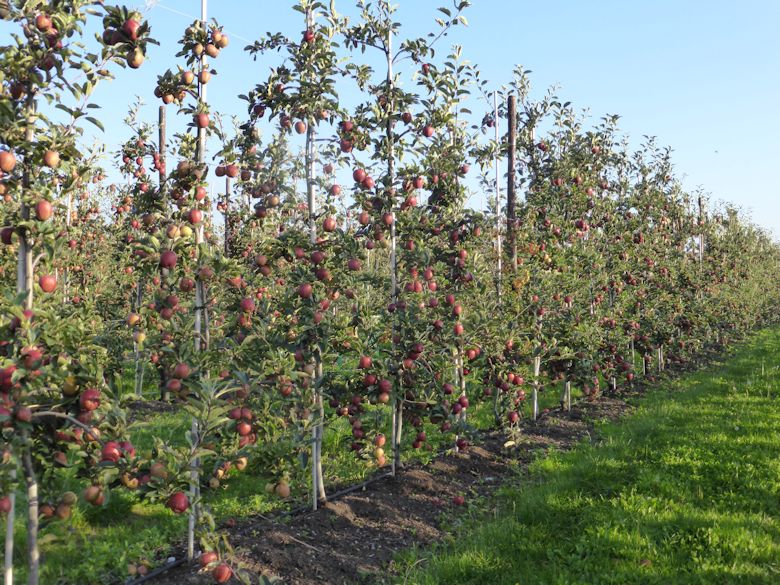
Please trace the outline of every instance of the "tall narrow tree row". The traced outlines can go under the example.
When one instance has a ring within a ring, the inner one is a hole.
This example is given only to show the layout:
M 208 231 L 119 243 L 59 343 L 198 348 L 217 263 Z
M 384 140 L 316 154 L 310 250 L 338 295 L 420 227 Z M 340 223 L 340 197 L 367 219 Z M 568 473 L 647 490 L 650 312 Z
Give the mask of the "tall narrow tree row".
M 187 556 L 191 559 L 196 555 L 196 533 L 209 522 L 202 515 L 200 491 L 203 446 L 213 429 L 213 420 L 221 412 L 224 393 L 221 386 L 213 382 L 211 370 L 209 307 L 212 302 L 207 283 L 223 281 L 231 289 L 241 289 L 242 281 L 228 261 L 220 259 L 209 243 L 212 235 L 205 230 L 211 204 L 206 187 L 206 145 L 209 130 L 216 127 L 210 115 L 207 100 L 207 84 L 216 72 L 209 63 L 228 45 L 228 38 L 217 24 L 207 22 L 206 1 L 201 2 L 201 18 L 187 28 L 181 40 L 179 54 L 193 70 L 167 71 L 158 77 L 156 93 L 165 104 L 175 103 L 181 106 L 180 112 L 189 114 L 194 134 L 180 134 L 175 137 L 181 159 L 167 179 L 171 198 L 181 212 L 153 219 L 150 226 L 152 234 L 145 239 L 151 251 L 156 252 L 158 274 L 152 280 L 159 296 L 157 314 L 152 317 L 176 323 L 175 332 L 161 334 L 162 343 L 176 350 L 163 353 L 169 373 L 165 388 L 187 402 L 191 418 L 190 430 L 187 435 L 188 450 L 179 452 L 166 451 L 176 464 L 187 467 L 188 493 L 184 494 L 172 480 L 162 487 L 170 493 L 169 499 L 182 501 L 168 505 L 175 512 L 188 514 Z M 186 322 L 176 314 L 188 311 L 174 291 L 194 293 L 189 336 L 177 328 Z
M 208 302 L 205 278 L 197 278 L 195 288 L 194 342 L 196 353 L 208 347 Z M 200 489 L 200 460 L 194 455 L 191 461 L 190 488 L 191 507 L 188 520 L 188 534 L 187 553 L 188 559 L 192 560 L 196 554 L 195 529 L 198 521 Z M 205 45 L 198 56 L 197 97 L 196 111 L 201 115 L 208 112 L 207 99 L 207 81 L 206 77 L 209 73 L 208 52 Z M 196 123 L 197 128 L 196 147 L 196 166 L 201 172 L 205 173 L 207 131 L 210 124 Z M 196 263 L 207 254 L 207 244 L 204 237 L 205 227 L 202 222 L 198 222 L 195 227 L 196 243 Z M 198 436 L 201 431 L 197 419 L 193 416 L 190 433 L 194 450 L 199 440 Z M 200 28 L 205 31 L 207 24 L 207 0 L 201 0 Z
M 293 281 L 298 287 L 291 291 L 304 308 L 303 317 L 310 327 L 300 339 L 296 353 L 308 378 L 303 382 L 311 392 L 311 402 L 305 409 L 309 412 L 311 483 L 312 508 L 317 509 L 319 501 L 326 498 L 322 464 L 322 446 L 325 424 L 324 395 L 330 391 L 323 375 L 323 364 L 329 351 L 329 326 L 325 321 L 326 309 L 341 296 L 335 283 L 340 254 L 344 251 L 341 245 L 344 233 L 338 230 L 330 209 L 317 200 L 320 181 L 317 175 L 318 155 L 317 125 L 333 120 L 339 111 L 333 78 L 337 71 L 337 59 L 332 43 L 340 24 L 320 1 L 302 0 L 295 8 L 304 18 L 305 30 L 299 42 L 278 33 L 255 43 L 250 50 L 257 54 L 284 47 L 292 67 L 281 66 L 274 70 L 268 81 L 257 86 L 250 95 L 254 101 L 251 107 L 259 119 L 268 108 L 271 118 L 278 118 L 281 132 L 304 135 L 303 160 L 306 199 L 302 206 L 305 211 L 306 244 L 299 243 L 295 248 L 297 260 L 311 261 L 310 271 L 297 273 Z M 296 237 L 297 230 L 286 230 L 284 238 L 289 241 Z
M 164 144 L 153 145 L 151 125 L 141 122 L 138 118 L 140 104 L 136 104 L 124 121 L 132 131 L 132 136 L 124 142 L 118 154 L 121 160 L 120 169 L 128 179 L 126 185 L 118 190 L 116 203 L 112 208 L 116 209 L 116 222 L 125 221 L 125 243 L 129 245 L 142 225 L 149 224 L 157 213 L 164 212 L 165 165 L 160 153 L 164 151 Z M 136 280 L 132 297 L 129 301 L 129 313 L 126 320 L 132 329 L 133 340 L 134 386 L 136 397 L 142 397 L 144 376 L 146 370 L 147 352 L 144 344 L 145 334 L 142 329 L 141 314 L 148 282 L 147 275 L 140 268 L 141 259 L 131 256 L 122 260 L 127 263 L 124 271 Z M 147 172 L 145 165 L 147 158 L 152 158 L 152 167 L 158 171 L 158 181 L 155 187 L 152 176 Z M 164 108 L 158 114 L 158 137 L 164 138 L 165 130 Z
M 16 425 L 7 449 L 14 461 L 20 460 L 27 493 L 27 550 L 28 584 L 39 583 L 39 478 L 46 468 L 45 442 L 52 430 L 38 421 L 49 408 L 57 408 L 58 397 L 46 388 L 60 386 L 54 372 L 36 371 L 43 366 L 45 352 L 51 349 L 36 339 L 42 322 L 36 319 L 33 306 L 36 268 L 43 273 L 37 281 L 43 295 L 40 304 L 49 305 L 47 297 L 57 289 L 56 270 L 52 270 L 65 242 L 56 243 L 56 224 L 68 227 L 70 216 L 64 222 L 56 211 L 61 197 L 72 202 L 74 191 L 82 187 L 79 165 L 81 154 L 75 146 L 82 129 L 79 118 L 84 117 L 96 84 L 110 75 L 104 67 L 111 61 L 120 61 L 137 68 L 143 61 L 149 28 L 138 15 L 113 7 L 105 7 L 103 46 L 100 54 L 91 53 L 76 43 L 64 43 L 71 37 L 79 37 L 89 15 L 88 2 L 73 1 L 43 11 L 34 4 L 7 5 L 4 18 L 20 28 L 20 33 L 0 53 L 0 69 L 11 92 L 2 94 L 3 107 L 0 122 L 0 140 L 5 145 L 3 170 L 6 199 L 13 201 L 16 214 L 10 219 L 18 241 L 16 288 L 18 307 L 4 307 L 4 311 L 18 321 L 5 354 L 4 392 L 13 399 Z M 7 531 L 6 557 L 7 563 L 12 552 L 14 514 L 10 513 Z M 82 70 L 82 76 L 76 81 L 65 80 L 65 63 Z M 52 102 L 69 116 L 63 124 L 52 121 Z M 74 349 L 61 339 L 56 351 L 63 353 Z M 6 564 L 5 582 L 13 581 L 10 564 Z M 85 119 L 100 127 L 96 118 L 90 116 Z M 60 302 L 58 306 L 64 311 L 68 306 Z M 64 420 L 76 420 L 63 414 Z
M 472 362 L 479 354 L 482 340 L 476 332 L 479 327 L 478 311 L 468 312 L 466 297 L 478 294 L 474 285 L 474 272 L 477 268 L 475 252 L 482 243 L 483 221 L 481 214 L 471 212 L 465 208 L 468 193 L 465 182 L 471 167 L 470 162 L 475 145 L 475 139 L 460 116 L 460 105 L 478 82 L 478 75 L 474 67 L 466 61 L 459 46 L 455 46 L 440 67 L 420 80 L 429 94 L 424 101 L 426 108 L 423 115 L 429 123 L 442 129 L 432 136 L 421 161 L 423 166 L 432 170 L 431 189 L 427 210 L 432 223 L 431 234 L 421 238 L 420 245 L 431 251 L 436 273 L 441 275 L 437 283 L 443 295 L 444 322 L 449 323 L 432 340 L 445 355 L 440 372 L 443 392 L 438 398 L 449 413 L 448 423 L 455 432 L 455 451 L 466 450 L 468 443 L 467 413 L 470 402 L 467 392 L 467 375 L 470 370 L 465 363 L 468 354 Z
M 363 148 L 367 137 L 373 149 L 372 158 L 376 168 L 357 166 L 352 174 L 357 186 L 355 197 L 361 225 L 372 228 L 372 236 L 365 245 L 370 248 L 389 239 L 388 275 L 389 289 L 390 345 L 386 360 L 386 370 L 392 379 L 378 379 L 380 394 L 389 394 L 392 412 L 391 427 L 392 472 L 396 473 L 401 464 L 401 451 L 407 387 L 414 384 L 414 359 L 404 356 L 404 342 L 415 347 L 407 349 L 407 354 L 420 356 L 421 342 L 409 338 L 405 331 L 407 323 L 414 331 L 417 318 L 410 304 L 401 299 L 401 271 L 399 265 L 399 242 L 403 240 L 405 246 L 413 246 L 415 228 L 411 228 L 413 222 L 400 219 L 400 211 L 410 220 L 418 216 L 416 197 L 408 194 L 402 205 L 397 203 L 408 184 L 412 191 L 423 188 L 422 170 L 410 160 L 403 166 L 411 176 L 403 179 L 399 175 L 399 160 L 412 158 L 419 160 L 423 150 L 422 140 L 433 136 L 433 127 L 429 121 L 415 117 L 412 111 L 417 102 L 414 96 L 400 89 L 398 64 L 409 59 L 418 66 L 423 75 L 428 75 L 433 66 L 426 60 L 434 55 L 434 46 L 452 27 L 462 23 L 461 11 L 468 7 L 469 2 L 453 2 L 453 9 L 443 8 L 439 10 L 448 17 L 441 20 L 439 31 L 425 38 L 396 41 L 400 34 L 400 24 L 394 21 L 396 8 L 384 0 L 375 5 L 360 3 L 362 21 L 346 30 L 345 44 L 352 49 L 374 50 L 380 53 L 384 68 L 381 74 L 377 73 L 374 86 L 370 82 L 374 73 L 368 66 L 353 65 L 349 67 L 361 89 L 372 92 L 371 101 L 359 106 L 348 133 L 342 135 L 342 149 Z M 411 415 L 413 421 L 420 422 L 420 415 Z M 418 270 L 413 264 L 408 270 Z M 381 173 L 377 178 L 372 171 Z M 412 229 L 404 234 L 399 231 Z
M 207 295 L 204 280 L 199 278 L 196 283 L 194 336 L 195 350 L 198 351 L 207 346 L 206 339 L 207 335 L 206 328 Z M 208 113 L 207 98 L 207 85 L 204 77 L 209 71 L 208 54 L 205 47 L 202 47 L 198 56 L 197 95 L 196 111 L 200 114 Z M 197 123 L 196 164 L 202 170 L 205 166 L 207 130 L 209 125 Z M 203 248 L 206 244 L 204 236 L 205 226 L 200 222 L 195 229 L 198 254 L 203 253 Z M 201 0 L 201 6 L 200 27 L 205 30 L 207 23 L 207 0 Z
M 322 466 L 322 445 L 324 432 L 325 416 L 322 384 L 323 380 L 323 355 L 322 341 L 318 339 L 313 348 L 313 410 L 315 421 L 312 431 L 312 479 L 313 509 L 317 509 L 318 501 L 326 498 Z M 309 237 L 312 247 L 316 246 L 318 237 L 316 220 L 318 211 L 317 201 L 316 164 L 316 112 L 311 112 L 307 118 L 305 153 L 305 174 Z M 315 8 L 311 6 L 305 6 L 305 21 L 306 31 L 305 35 L 314 34 Z M 301 80 L 313 86 L 318 82 L 315 74 Z
M 383 182 L 386 194 L 390 197 L 389 213 L 388 220 L 390 224 L 390 302 L 397 308 L 399 291 L 398 274 L 398 250 L 395 202 L 395 159 L 396 155 L 392 116 L 387 116 L 385 123 L 386 175 Z M 396 105 L 394 63 L 393 31 L 389 8 L 386 9 L 384 49 L 386 66 L 385 93 L 385 101 L 390 100 L 387 106 L 388 112 L 395 112 Z M 400 393 L 400 388 L 392 394 L 391 404 L 392 412 L 391 426 L 392 472 L 395 476 L 401 464 L 401 441 L 403 426 L 404 398 Z M 390 369 L 398 373 L 400 366 L 400 360 L 397 354 L 398 349 L 394 347 Z M 393 345 L 397 344 L 396 337 L 398 333 L 394 326 L 392 333 Z M 396 374 L 396 385 L 400 386 L 400 376 Z

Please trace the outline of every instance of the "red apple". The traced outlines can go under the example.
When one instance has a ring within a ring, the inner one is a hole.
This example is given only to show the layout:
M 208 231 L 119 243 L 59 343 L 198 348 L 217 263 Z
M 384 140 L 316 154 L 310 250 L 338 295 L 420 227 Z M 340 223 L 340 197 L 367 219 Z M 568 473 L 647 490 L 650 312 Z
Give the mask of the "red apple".
M 28 407 L 19 407 L 16 411 L 15 416 L 18 421 L 22 422 L 27 423 L 31 422 L 32 418 L 32 410 Z
M 44 292 L 48 293 L 52 293 L 56 289 L 57 281 L 54 275 L 42 275 L 39 279 L 39 285 Z
M 117 463 L 121 457 L 121 453 L 119 447 L 117 443 L 113 441 L 108 441 L 103 447 L 101 451 L 101 461 L 107 461 Z
M 188 214 L 188 221 L 194 225 L 199 224 L 202 220 L 202 214 L 201 210 L 197 209 L 191 209 Z
M 227 582 L 232 576 L 232 569 L 228 565 L 224 564 L 220 564 L 214 569 L 212 574 L 216 582 L 221 584 Z
M 46 221 L 51 218 L 53 213 L 52 206 L 50 202 L 46 200 L 41 200 L 36 203 L 35 207 L 35 211 L 37 219 L 41 221 Z
M 121 29 L 124 34 L 132 41 L 137 40 L 138 36 L 138 30 L 140 27 L 141 23 L 136 20 L 131 18 L 125 21 L 122 25 Z
M 358 183 L 362 183 L 365 178 L 367 177 L 367 173 L 364 169 L 358 168 L 353 171 L 353 179 Z
M 210 122 L 209 115 L 205 113 L 195 114 L 194 119 L 195 125 L 199 128 L 203 129 L 208 128 Z
M 168 500 L 167 505 L 170 510 L 177 514 L 183 513 L 189 509 L 189 500 L 187 496 L 184 492 L 179 491 L 171 495 Z
M 191 373 L 191 369 L 189 365 L 185 363 L 178 363 L 175 367 L 173 373 L 174 378 L 180 379 L 185 379 L 189 377 Z
M 35 20 L 35 24 L 39 31 L 44 32 L 49 31 L 52 27 L 52 22 L 50 17 L 43 13 L 41 13 L 36 16 Z
M 16 164 L 16 160 L 15 156 L 12 152 L 8 151 L 0 151 L 0 171 L 7 173 L 12 172 Z
M 79 404 L 82 410 L 86 412 L 90 412 L 96 410 L 100 405 L 101 400 L 100 397 L 100 391 L 95 388 L 88 388 L 83 391 L 79 397 Z
M 177 256 L 172 250 L 166 250 L 161 253 L 159 263 L 162 268 L 169 269 L 173 269 L 176 265 L 178 260 Z

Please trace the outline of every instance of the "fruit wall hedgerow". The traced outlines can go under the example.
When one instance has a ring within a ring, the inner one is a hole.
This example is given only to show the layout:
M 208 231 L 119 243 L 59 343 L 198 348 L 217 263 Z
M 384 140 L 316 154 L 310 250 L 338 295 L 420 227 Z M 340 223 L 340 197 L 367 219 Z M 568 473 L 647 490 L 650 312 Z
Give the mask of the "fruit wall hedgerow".
M 130 135 L 115 154 L 121 181 L 108 185 L 98 157 L 81 150 L 80 121 L 101 125 L 89 97 L 111 61 L 134 68 L 142 63 L 150 29 L 134 12 L 106 7 L 98 53 L 86 53 L 77 43 L 89 3 L 71 0 L 44 12 L 14 1 L 7 16 L 21 33 L 2 53 L 0 103 L 0 273 L 4 277 L 0 316 L 1 511 L 12 526 L 27 524 L 31 583 L 38 579 L 36 535 L 69 523 L 80 496 L 65 486 L 80 485 L 86 509 L 107 506 L 119 490 L 135 504 L 190 518 L 188 552 L 218 583 L 247 576 L 207 506 L 242 481 L 252 484 L 257 501 L 307 500 L 316 508 L 347 466 L 359 477 L 443 447 L 467 451 L 483 418 L 515 439 L 523 417 L 536 417 L 552 403 L 569 409 L 573 395 L 587 400 L 655 378 L 668 364 L 691 364 L 706 349 L 723 347 L 777 316 L 780 251 L 770 237 L 727 205 L 708 209 L 706 195 L 685 192 L 672 171 L 670 152 L 650 140 L 630 152 L 612 116 L 592 125 L 552 93 L 534 100 L 526 73 L 519 67 L 494 107 L 476 113 L 490 87 L 460 47 L 438 53 L 450 30 L 465 24 L 463 0 L 444 8 L 430 37 L 404 38 L 393 6 L 384 0 L 359 4 L 360 17 L 349 22 L 322 1 L 300 0 L 301 33 L 267 35 L 246 48 L 273 68 L 242 96 L 247 114 L 233 125 L 207 105 L 204 88 L 221 83 L 215 64 L 230 40 L 216 22 L 195 21 L 179 43 L 180 67 L 164 71 L 150 90 L 161 102 L 158 121 L 144 122 L 134 107 L 126 120 Z M 132 444 L 154 418 L 143 410 L 172 409 L 188 429 L 170 441 L 158 437 L 141 449 Z M 515 150 L 514 186 L 521 196 L 511 209 L 491 172 Z M 15 496 L 25 489 L 29 506 L 27 522 L 14 524 Z M 84 81 L 66 85 L 63 64 L 82 64 Z M 67 119 L 59 123 L 46 96 L 56 96 Z M 476 190 L 486 194 L 486 209 L 469 208 Z M 515 145 L 502 131 L 508 125 L 517 128 Z M 147 567 L 141 557 L 130 559 L 134 572 Z M 344 106 L 340 91 L 357 97 Z M 518 108 L 504 105 L 511 93 Z

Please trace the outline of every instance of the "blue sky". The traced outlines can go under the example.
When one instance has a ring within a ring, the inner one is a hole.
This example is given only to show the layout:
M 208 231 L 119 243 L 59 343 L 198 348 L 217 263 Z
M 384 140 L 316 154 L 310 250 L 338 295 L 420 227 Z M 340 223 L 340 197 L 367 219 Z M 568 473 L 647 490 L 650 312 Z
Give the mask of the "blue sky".
M 510 80 L 513 67 L 518 63 L 531 70 L 535 94 L 540 96 L 550 84 L 559 84 L 558 96 L 588 110 L 595 120 L 605 114 L 620 114 L 622 130 L 638 142 L 644 134 L 657 136 L 660 144 L 673 146 L 675 166 L 687 189 L 701 187 L 717 200 L 729 200 L 752 212 L 754 220 L 780 237 L 780 189 L 774 173 L 780 166 L 780 75 L 780 36 L 776 27 L 780 21 L 780 0 L 644 0 L 475 0 L 466 13 L 470 26 L 456 30 L 446 42 L 464 45 L 464 57 L 479 65 L 483 77 L 498 86 Z M 265 77 L 272 60 L 253 62 L 241 49 L 267 31 L 282 31 L 296 38 L 302 28 L 299 14 L 291 10 L 291 0 L 209 0 L 209 17 L 215 17 L 231 36 L 231 46 L 213 63 L 219 72 L 209 85 L 209 100 L 218 111 L 243 115 L 243 103 L 234 97 Z M 138 72 L 120 72 L 117 80 L 98 89 L 95 100 L 102 104 L 107 131 L 103 138 L 112 150 L 127 134 L 120 123 L 134 95 L 141 95 L 148 104 L 144 111 L 149 122 L 155 120 L 158 102 L 152 95 L 156 75 L 175 65 L 176 42 L 191 18 L 200 12 L 200 0 L 165 0 L 146 4 L 154 37 L 161 41 L 161 47 L 151 47 L 148 60 Z M 436 7 L 450 0 L 397 0 L 405 37 L 419 36 L 431 28 Z M 335 0 L 340 13 L 354 14 L 354 1 Z

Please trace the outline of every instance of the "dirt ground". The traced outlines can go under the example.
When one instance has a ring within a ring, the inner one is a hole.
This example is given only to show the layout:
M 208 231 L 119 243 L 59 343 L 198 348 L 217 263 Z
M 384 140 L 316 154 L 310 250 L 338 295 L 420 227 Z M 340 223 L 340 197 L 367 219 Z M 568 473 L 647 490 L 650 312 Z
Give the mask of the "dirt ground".
M 399 551 L 415 546 L 427 546 L 445 537 L 444 527 L 453 515 L 463 514 L 470 501 L 490 495 L 498 486 L 514 477 L 525 468 L 539 450 L 567 450 L 584 438 L 592 435 L 592 420 L 618 419 L 631 408 L 623 399 L 602 396 L 594 401 L 575 404 L 569 414 L 555 409 L 536 421 L 525 421 L 521 439 L 515 448 L 505 448 L 504 437 L 497 434 L 484 435 L 478 445 L 471 446 L 466 453 L 450 453 L 439 456 L 427 465 L 409 465 L 395 477 L 384 477 L 354 492 L 329 501 L 318 511 L 274 518 L 259 516 L 241 521 L 229 529 L 231 542 L 244 569 L 251 575 L 253 583 L 263 583 L 262 575 L 288 585 L 356 584 L 377 582 L 379 576 L 393 572 L 393 558 Z M 185 563 L 145 581 L 151 585 L 195 585 L 213 583 L 212 577 Z M 466 497 L 465 507 L 456 506 L 452 500 L 458 494 Z

